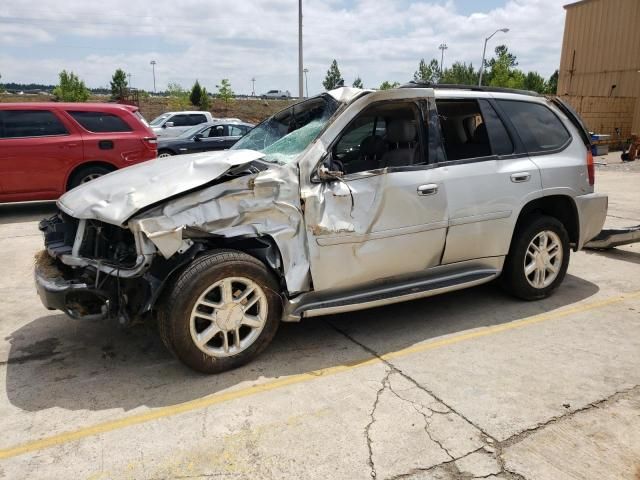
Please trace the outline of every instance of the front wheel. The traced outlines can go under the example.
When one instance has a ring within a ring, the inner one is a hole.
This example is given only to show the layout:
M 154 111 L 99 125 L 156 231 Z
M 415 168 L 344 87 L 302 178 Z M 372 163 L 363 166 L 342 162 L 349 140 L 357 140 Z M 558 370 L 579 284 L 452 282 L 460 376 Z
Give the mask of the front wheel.
M 282 303 L 277 282 L 269 270 L 257 259 L 241 252 L 229 250 L 219 250 L 196 259 L 182 272 L 173 284 L 166 299 L 158 312 L 159 329 L 163 342 L 181 361 L 193 369 L 205 373 L 216 373 L 238 367 L 246 363 L 263 351 L 275 336 L 280 320 Z
M 168 157 L 173 156 L 173 153 L 171 151 L 167 150 L 162 150 L 158 152 L 158 158 L 164 158 Z
M 563 224 L 554 217 L 544 216 L 526 218 L 515 234 L 509 254 L 506 260 L 502 278 L 503 285 L 509 292 L 518 297 L 527 300 L 541 299 L 550 295 L 559 285 L 565 277 L 570 257 L 569 236 Z

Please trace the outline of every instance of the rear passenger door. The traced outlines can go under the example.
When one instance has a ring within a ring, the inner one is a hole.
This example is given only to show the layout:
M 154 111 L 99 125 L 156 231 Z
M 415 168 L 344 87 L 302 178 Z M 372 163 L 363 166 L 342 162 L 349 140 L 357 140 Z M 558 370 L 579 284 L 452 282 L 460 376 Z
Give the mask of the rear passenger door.
M 0 178 L 1 190 L 0 201 L 44 200 L 57 198 L 65 189 L 66 171 L 83 160 L 83 149 L 81 135 L 68 120 L 51 110 L 34 108 L 17 110 L 0 110 Z
M 504 123 L 498 112 L 499 108 L 492 99 L 460 98 L 437 99 L 436 104 L 441 127 L 441 135 L 446 157 L 443 163 L 443 175 L 446 188 L 449 217 L 447 238 L 442 263 L 446 264 L 481 258 L 505 256 L 508 252 L 513 230 L 521 207 L 532 199 L 541 196 L 541 181 L 539 169 L 528 157 L 517 134 L 509 122 Z

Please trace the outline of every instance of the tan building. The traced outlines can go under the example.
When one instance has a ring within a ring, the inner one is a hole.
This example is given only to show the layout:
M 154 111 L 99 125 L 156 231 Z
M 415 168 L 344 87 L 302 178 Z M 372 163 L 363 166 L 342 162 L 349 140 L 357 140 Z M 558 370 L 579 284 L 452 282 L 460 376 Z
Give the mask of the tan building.
M 584 0 L 565 5 L 566 17 L 557 94 L 563 96 L 580 112 L 591 131 L 612 135 L 612 141 L 627 140 L 632 132 L 640 134 L 640 0 Z

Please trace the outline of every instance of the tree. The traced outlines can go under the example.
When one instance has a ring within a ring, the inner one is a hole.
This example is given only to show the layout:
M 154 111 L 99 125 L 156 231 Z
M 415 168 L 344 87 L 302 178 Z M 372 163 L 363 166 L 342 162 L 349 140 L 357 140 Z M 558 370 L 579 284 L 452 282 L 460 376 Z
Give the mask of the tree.
M 235 98 L 235 94 L 231 87 L 230 81 L 227 79 L 222 79 L 220 85 L 218 85 L 218 97 L 222 100 L 227 104 L 231 102 Z
M 172 82 L 167 85 L 167 92 L 166 92 L 169 97 L 169 108 L 172 110 L 184 110 L 188 109 L 190 105 L 189 94 L 179 83 Z
M 440 69 L 438 61 L 436 59 L 432 59 L 428 65 L 423 58 L 419 63 L 418 70 L 414 74 L 414 81 L 422 83 L 426 83 L 431 84 L 437 83 L 440 77 Z
M 551 76 L 548 81 L 547 84 L 546 93 L 555 95 L 556 93 L 557 95 L 558 83 L 559 72 L 557 69 Z
M 201 93 L 201 97 L 200 101 L 199 106 L 201 110 L 205 111 L 209 110 L 210 106 L 210 102 L 209 95 L 206 89 L 207 88 L 202 87 Z
M 344 86 L 344 81 L 341 75 L 338 65 L 337 61 L 334 59 L 331 65 L 323 82 L 323 85 L 326 90 L 331 90 L 339 87 Z
M 491 86 L 504 87 L 518 89 L 525 89 L 526 76 L 521 70 L 514 68 L 518 63 L 515 55 L 509 53 L 506 46 L 500 45 L 494 50 L 498 58 L 493 58 L 485 64 L 490 68 L 483 80 L 486 79 L 486 83 Z
M 449 67 L 445 69 L 440 79 L 440 83 L 449 84 L 472 85 L 476 85 L 479 73 L 474 69 L 472 64 L 467 65 L 466 63 L 456 62 Z
M 113 75 L 110 84 L 112 98 L 121 98 L 124 94 L 128 86 L 127 77 L 125 71 L 119 68 L 118 68 Z
M 190 93 L 189 98 L 191 105 L 195 106 L 199 106 L 201 101 L 202 93 L 202 89 L 200 85 L 198 80 L 196 80 L 192 88 Z
M 380 85 L 379 89 L 382 90 L 386 90 L 396 88 L 400 85 L 399 82 L 395 82 L 391 83 L 389 81 L 385 81 Z
M 517 57 L 513 54 L 508 51 L 508 47 L 505 45 L 498 45 L 494 50 L 496 58 L 492 58 L 485 63 L 485 67 L 491 68 L 495 63 L 498 59 L 502 59 L 507 65 L 510 68 L 518 66 Z
M 362 81 L 360 77 L 358 76 L 354 81 L 352 85 L 355 88 L 364 88 L 363 82 Z
M 59 73 L 59 84 L 54 88 L 53 93 L 55 99 L 59 101 L 78 102 L 85 102 L 88 100 L 90 93 L 83 81 L 81 81 L 75 73 L 64 70 Z
M 547 89 L 547 85 L 545 79 L 540 75 L 536 72 L 532 71 L 526 75 L 524 82 L 524 89 L 534 91 L 538 93 L 545 93 Z

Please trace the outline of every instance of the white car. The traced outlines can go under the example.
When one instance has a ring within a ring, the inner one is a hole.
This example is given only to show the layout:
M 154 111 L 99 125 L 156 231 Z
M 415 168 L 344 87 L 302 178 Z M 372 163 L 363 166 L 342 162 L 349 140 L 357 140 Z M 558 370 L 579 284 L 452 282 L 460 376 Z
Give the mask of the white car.
M 196 125 L 217 120 L 211 116 L 211 112 L 203 111 L 178 111 L 176 112 L 167 112 L 157 117 L 150 122 L 150 126 L 154 133 L 159 137 L 174 137 L 178 136 L 183 132 Z
M 266 99 L 287 99 L 291 97 L 290 93 L 287 89 L 287 91 L 277 90 L 269 90 L 269 91 L 261 95 L 261 98 Z

